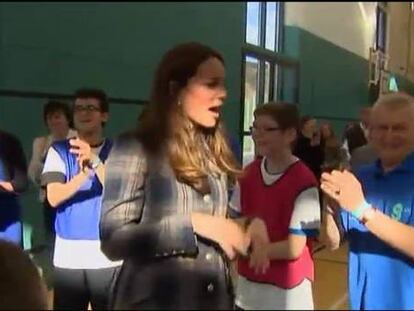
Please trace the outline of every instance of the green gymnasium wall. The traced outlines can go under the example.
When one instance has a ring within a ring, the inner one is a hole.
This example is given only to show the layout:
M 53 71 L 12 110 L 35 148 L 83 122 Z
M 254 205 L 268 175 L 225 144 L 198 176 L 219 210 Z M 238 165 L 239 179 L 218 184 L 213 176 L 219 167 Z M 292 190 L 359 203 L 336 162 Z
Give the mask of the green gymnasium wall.
M 298 60 L 300 65 L 299 104 L 301 113 L 312 115 L 319 119 L 328 121 L 332 123 L 337 134 L 341 137 L 345 124 L 358 118 L 359 109 L 363 106 L 371 104 L 369 100 L 368 83 L 368 61 L 361 57 L 311 33 L 301 28 L 294 26 L 284 26 L 284 53 Z M 399 89 L 414 95 L 414 84 L 402 76 L 396 75 Z
M 46 100 L 37 98 L 22 98 L 6 96 L 1 91 L 7 90 L 70 94 L 82 86 L 98 87 L 104 89 L 110 97 L 117 98 L 148 100 L 154 70 L 164 52 L 175 44 L 187 41 L 199 41 L 220 50 L 226 60 L 228 97 L 224 110 L 224 119 L 229 130 L 234 134 L 239 133 L 240 117 L 241 49 L 244 38 L 243 23 L 244 3 L 221 2 L 179 3 L 148 2 L 134 3 L 67 3 L 0 3 L 0 127 L 17 135 L 21 139 L 28 161 L 30 157 L 32 140 L 35 136 L 45 134 L 45 129 L 41 118 L 42 107 Z M 37 200 L 37 189 L 32 185 L 30 189 L 22 198 L 24 208 L 23 215 L 25 227 L 25 249 L 43 241 L 41 207 Z M 134 125 L 139 112 L 142 106 L 110 103 L 111 118 L 105 130 L 108 136 L 112 136 Z
M 298 27 L 285 26 L 285 53 L 299 60 L 300 68 L 299 101 L 300 113 L 312 115 L 319 119 L 326 120 L 332 123 L 337 134 L 340 135 L 346 123 L 356 118 L 360 107 L 368 104 L 368 63 L 365 59 L 311 33 Z

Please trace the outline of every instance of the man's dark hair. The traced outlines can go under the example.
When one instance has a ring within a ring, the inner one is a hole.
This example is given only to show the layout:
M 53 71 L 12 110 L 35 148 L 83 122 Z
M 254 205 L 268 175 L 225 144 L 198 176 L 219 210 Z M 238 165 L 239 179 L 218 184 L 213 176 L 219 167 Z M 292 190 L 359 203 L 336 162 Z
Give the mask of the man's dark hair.
M 81 88 L 76 91 L 74 96 L 75 100 L 79 98 L 82 99 L 91 98 L 98 99 L 101 111 L 102 112 L 109 112 L 109 106 L 108 99 L 106 94 L 103 90 L 99 89 L 87 88 Z
M 271 117 L 278 125 L 280 129 L 285 130 L 292 128 L 296 130 L 298 129 L 299 121 L 299 113 L 298 109 L 296 105 L 283 102 L 270 102 L 262 105 L 258 106 L 254 112 L 254 116 L 257 117 L 263 115 L 267 115 Z
M 72 127 L 72 112 L 70 107 L 67 103 L 52 99 L 47 102 L 44 106 L 43 111 L 43 118 L 45 125 L 47 122 L 47 117 L 52 114 L 58 112 L 62 112 L 67 120 L 68 120 L 69 126 Z

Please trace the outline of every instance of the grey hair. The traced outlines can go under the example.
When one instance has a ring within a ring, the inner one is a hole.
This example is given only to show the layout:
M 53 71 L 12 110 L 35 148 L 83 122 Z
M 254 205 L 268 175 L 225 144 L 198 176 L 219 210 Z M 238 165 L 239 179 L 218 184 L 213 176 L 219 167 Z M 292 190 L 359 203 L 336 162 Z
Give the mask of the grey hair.
M 407 107 L 411 107 L 414 113 L 414 97 L 409 95 L 409 94 L 402 92 L 394 92 L 392 93 L 388 93 L 380 96 L 379 98 L 374 105 L 374 109 L 378 108 L 380 106 L 384 106 L 387 108 L 392 110 L 396 110 Z

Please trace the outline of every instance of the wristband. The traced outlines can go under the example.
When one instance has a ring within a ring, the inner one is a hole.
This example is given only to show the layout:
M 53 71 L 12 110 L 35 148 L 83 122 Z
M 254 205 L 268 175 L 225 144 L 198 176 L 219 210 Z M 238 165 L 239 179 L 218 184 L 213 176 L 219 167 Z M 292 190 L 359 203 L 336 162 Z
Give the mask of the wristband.
M 369 204 L 364 200 L 355 210 L 351 211 L 352 216 L 353 216 L 359 220 L 360 219 L 361 219 L 365 211 L 371 207 L 371 205 Z
M 99 157 L 95 157 L 93 161 L 91 161 L 91 167 L 93 170 L 97 170 L 95 169 L 102 163 Z
M 360 222 L 364 225 L 366 225 L 366 223 L 375 217 L 377 210 L 376 208 L 370 208 L 365 212 L 360 220 Z

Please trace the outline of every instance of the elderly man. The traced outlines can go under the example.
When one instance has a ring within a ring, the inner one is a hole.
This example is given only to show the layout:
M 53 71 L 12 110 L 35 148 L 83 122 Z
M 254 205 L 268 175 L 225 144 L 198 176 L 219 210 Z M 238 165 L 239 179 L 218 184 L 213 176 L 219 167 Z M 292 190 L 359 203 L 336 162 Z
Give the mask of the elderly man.
M 346 236 L 349 242 L 349 292 L 351 309 L 414 309 L 414 210 L 414 97 L 401 93 L 393 93 L 381 97 L 373 107 L 372 128 L 372 143 L 379 158 L 375 163 L 360 167 L 356 171 L 355 176 L 347 171 L 335 171 L 323 174 L 321 188 L 330 198 L 331 204 L 326 207 L 322 229 L 322 240 L 332 249 L 337 248 L 341 237 Z

